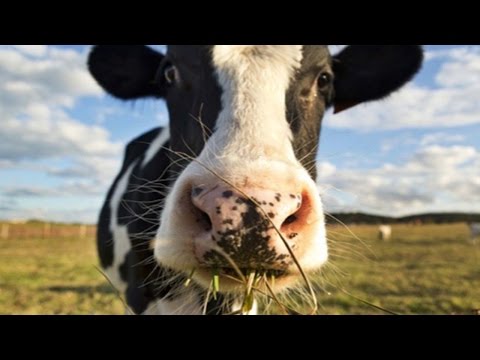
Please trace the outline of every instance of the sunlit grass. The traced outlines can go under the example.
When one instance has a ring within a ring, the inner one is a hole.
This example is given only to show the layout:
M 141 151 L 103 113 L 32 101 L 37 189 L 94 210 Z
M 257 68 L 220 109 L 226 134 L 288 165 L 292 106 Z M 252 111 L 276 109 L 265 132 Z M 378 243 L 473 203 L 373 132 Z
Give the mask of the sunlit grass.
M 0 240 L 0 314 L 122 314 L 126 312 L 124 306 L 110 285 L 96 268 L 98 263 L 94 239 L 90 238 L 70 238 L 66 239 L 14 239 Z
M 462 224 L 414 226 L 400 225 L 393 226 L 393 235 L 390 243 L 377 240 L 377 228 L 373 226 L 351 226 L 350 229 L 362 242 L 357 239 L 341 226 L 329 227 L 331 260 L 321 273 L 313 277 L 313 285 L 318 298 L 319 314 L 385 314 L 382 309 L 401 314 L 472 314 L 474 309 L 480 309 L 480 245 L 474 246 L 467 241 L 468 234 L 466 225 Z M 98 263 L 94 238 L 70 239 L 0 239 L 0 314 L 125 314 L 125 306 L 96 267 Z M 289 295 L 280 295 L 278 299 L 270 297 L 268 313 L 284 313 L 290 308 L 301 313 L 309 313 L 310 306 L 307 292 L 301 289 Z M 254 276 L 246 297 L 245 309 L 250 308 L 256 280 Z M 221 285 L 213 277 L 212 290 L 217 292 Z
M 317 279 L 327 290 L 318 293 L 320 312 L 326 314 L 379 314 L 383 312 L 356 300 L 342 290 L 382 308 L 401 314 L 472 314 L 474 309 L 480 308 L 480 246 L 474 246 L 467 241 L 468 235 L 467 226 L 463 224 L 431 225 L 417 226 L 399 225 L 393 226 L 392 240 L 388 242 L 377 241 L 377 228 L 373 226 L 352 226 L 351 230 L 366 242 L 366 246 L 358 246 L 358 241 L 349 236 L 346 230 L 336 227 L 330 231 L 331 263 L 325 270 L 322 279 Z M 356 249 L 351 254 L 347 253 L 349 248 Z

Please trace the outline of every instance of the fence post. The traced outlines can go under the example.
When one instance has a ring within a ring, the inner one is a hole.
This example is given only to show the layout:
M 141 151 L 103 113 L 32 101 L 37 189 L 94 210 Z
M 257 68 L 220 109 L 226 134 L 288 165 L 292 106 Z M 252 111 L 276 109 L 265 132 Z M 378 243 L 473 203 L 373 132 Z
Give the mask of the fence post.
M 43 238 L 49 238 L 51 235 L 51 224 L 49 223 L 44 223 L 43 232 Z
M 0 237 L 3 239 L 8 239 L 9 235 L 9 224 L 5 224 L 4 222 L 1 227 Z
M 80 238 L 85 238 L 87 234 L 87 226 L 85 224 L 81 224 L 83 225 L 80 225 L 79 230 L 79 234 Z

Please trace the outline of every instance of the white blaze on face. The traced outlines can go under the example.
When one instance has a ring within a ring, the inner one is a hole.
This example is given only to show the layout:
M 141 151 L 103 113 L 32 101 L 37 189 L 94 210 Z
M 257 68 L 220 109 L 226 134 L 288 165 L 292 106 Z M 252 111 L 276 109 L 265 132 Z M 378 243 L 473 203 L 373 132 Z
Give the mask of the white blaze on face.
M 295 157 L 291 145 L 292 135 L 289 125 L 286 120 L 286 93 L 296 70 L 300 67 L 302 56 L 302 45 L 216 45 L 213 49 L 213 63 L 222 92 L 222 110 L 217 121 L 215 133 L 206 146 L 213 147 L 224 155 L 231 154 L 239 155 L 277 157 L 294 161 Z

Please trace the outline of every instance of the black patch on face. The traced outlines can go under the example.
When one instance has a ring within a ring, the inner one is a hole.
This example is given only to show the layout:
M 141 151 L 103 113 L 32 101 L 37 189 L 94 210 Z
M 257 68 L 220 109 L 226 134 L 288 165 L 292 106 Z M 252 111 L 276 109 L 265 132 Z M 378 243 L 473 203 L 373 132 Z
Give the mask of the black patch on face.
M 194 158 L 200 154 L 205 145 L 205 142 L 213 132 L 218 115 L 221 109 L 221 97 L 222 91 L 217 81 L 212 63 L 212 47 L 203 45 L 169 45 L 165 59 L 165 63 L 176 67 L 181 81 L 167 89 L 165 97 L 169 113 L 170 123 L 172 158 L 172 171 L 179 174 L 191 161 L 190 157 L 176 154 L 186 154 Z
M 296 157 L 302 164 L 309 173 L 312 179 L 316 180 L 316 167 L 311 165 L 315 163 L 320 134 L 321 123 L 326 108 L 330 105 L 333 94 L 333 84 L 326 87 L 317 87 L 317 80 L 320 75 L 325 72 L 332 74 L 331 63 L 331 58 L 326 45 L 305 45 L 303 48 L 303 55 L 301 67 L 297 72 L 295 77 L 292 81 L 286 95 L 287 115 L 287 119 L 293 134 L 293 149 Z M 317 91 L 314 96 L 311 91 Z
M 241 216 L 243 221 L 241 228 L 235 229 L 229 229 L 218 232 L 215 241 L 231 258 L 240 268 L 256 268 L 267 267 L 270 265 L 278 266 L 279 263 L 286 267 L 288 264 L 286 260 L 288 256 L 284 254 L 278 255 L 275 250 L 269 247 L 270 236 L 266 234 L 273 228 L 270 222 L 252 201 L 246 201 L 247 209 Z M 205 262 L 214 267 L 230 267 L 229 262 L 219 254 L 213 250 L 208 252 L 204 256 Z
M 278 192 L 275 196 L 276 201 L 279 202 L 281 201 L 281 194 L 279 193 Z

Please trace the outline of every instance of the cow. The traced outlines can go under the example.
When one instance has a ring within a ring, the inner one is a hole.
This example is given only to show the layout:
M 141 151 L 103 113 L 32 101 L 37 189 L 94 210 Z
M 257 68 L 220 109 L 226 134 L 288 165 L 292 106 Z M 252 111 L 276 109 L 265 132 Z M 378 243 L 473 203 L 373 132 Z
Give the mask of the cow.
M 424 50 L 418 45 L 350 45 L 333 57 L 326 45 L 170 45 L 164 54 L 142 45 L 98 45 L 91 48 L 88 60 L 88 70 L 106 92 L 122 101 L 145 98 L 164 99 L 169 115 L 169 126 L 153 129 L 134 139 L 126 147 L 122 166 L 108 193 L 99 217 L 97 243 L 102 268 L 135 314 L 206 314 L 257 313 L 256 304 L 244 307 L 245 284 L 239 280 L 253 273 L 276 280 L 272 292 L 281 292 L 295 285 L 309 273 L 319 269 L 328 259 L 324 214 L 321 199 L 315 182 L 317 176 L 315 162 L 324 112 L 330 107 L 339 112 L 359 104 L 383 98 L 402 87 L 420 70 Z
M 392 231 L 392 227 L 389 225 L 380 225 L 378 229 L 378 236 L 379 240 L 388 241 L 391 239 Z
M 475 245 L 478 237 L 480 237 L 480 223 L 469 223 L 468 226 L 469 226 L 470 234 L 470 240 L 473 245 Z

